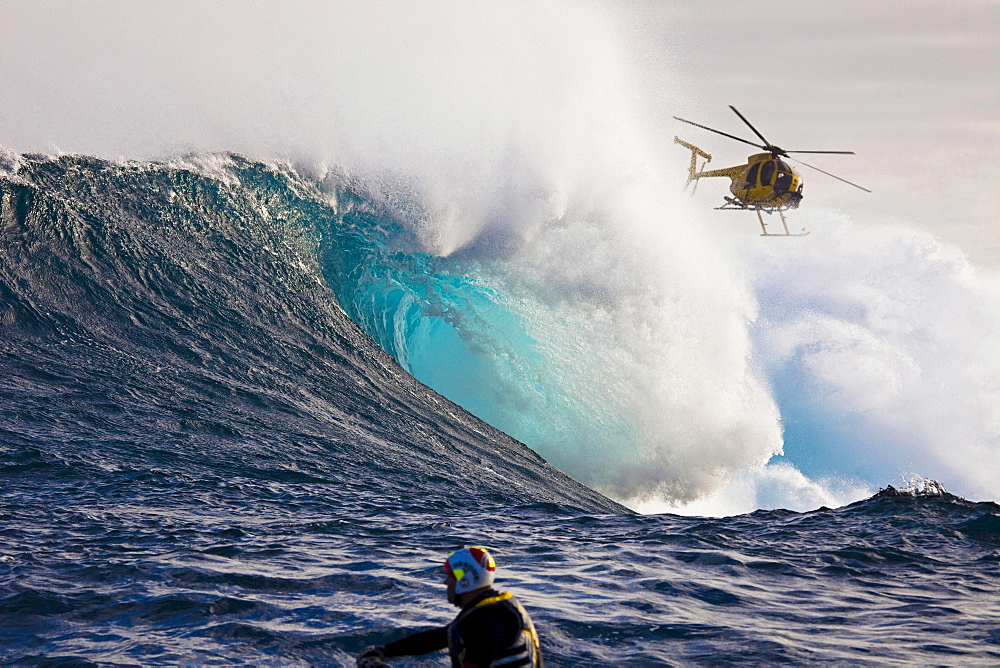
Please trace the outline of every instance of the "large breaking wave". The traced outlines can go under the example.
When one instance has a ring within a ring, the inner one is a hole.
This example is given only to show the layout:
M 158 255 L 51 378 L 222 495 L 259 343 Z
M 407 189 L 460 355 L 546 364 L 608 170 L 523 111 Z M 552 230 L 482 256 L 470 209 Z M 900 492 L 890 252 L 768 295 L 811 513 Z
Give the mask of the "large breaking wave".
M 6 371 L 0 389 L 7 401 L 0 426 L 5 452 L 28 454 L 28 467 L 74 463 L 105 470 L 160 471 L 166 462 L 257 471 L 264 478 L 311 480 L 321 472 L 340 483 L 376 478 L 384 495 L 408 495 L 423 487 L 427 502 L 443 507 L 495 493 L 501 497 L 616 506 L 559 473 L 533 453 L 446 402 L 404 372 L 347 318 L 317 269 L 317 250 L 338 225 L 335 207 L 284 166 L 271 167 L 232 156 L 207 156 L 168 163 L 113 163 L 92 158 L 27 156 L 8 160 L 10 171 L 0 176 L 0 214 L 4 235 L 0 273 L 0 318 L 5 334 L 0 349 Z M 431 463 L 440 460 L 456 463 L 446 471 Z
M 968 497 L 996 498 L 999 355 L 989 343 L 1000 326 L 995 276 L 970 265 L 960 253 L 913 229 L 881 227 L 863 229 L 838 215 L 815 215 L 815 234 L 791 248 L 748 236 L 721 240 L 681 198 L 662 194 L 640 179 L 609 184 L 603 193 L 558 192 L 514 162 L 504 165 L 509 177 L 494 198 L 493 218 L 445 216 L 419 180 L 334 172 L 302 176 L 286 165 L 268 166 L 224 155 L 193 157 L 168 167 L 196 173 L 235 199 L 275 242 L 304 249 L 349 315 L 414 377 L 543 455 L 554 465 L 594 488 L 644 510 L 685 507 L 691 512 L 730 514 L 765 507 L 805 508 L 844 504 L 909 471 L 929 475 Z M 5 167 L 15 180 L 26 159 L 8 154 Z M 37 174 L 67 168 L 28 159 Z
M 176 31 L 206 37 L 176 60 L 131 63 L 154 80 L 185 80 L 184 117 L 144 123 L 163 111 L 158 99 L 110 82 L 95 96 L 94 109 L 123 106 L 137 129 L 110 138 L 78 133 L 75 150 L 146 156 L 181 145 L 293 157 L 295 182 L 322 193 L 315 198 L 345 225 L 327 226 L 316 262 L 351 317 L 417 378 L 522 441 L 587 484 L 647 509 L 683 506 L 705 512 L 734 512 L 775 505 L 803 508 L 852 502 L 902 473 L 920 472 L 969 497 L 996 498 L 1000 492 L 1000 406 L 997 277 L 921 231 L 816 208 L 808 195 L 794 222 L 813 231 L 806 239 L 757 239 L 754 221 L 681 195 L 684 156 L 672 145 L 668 111 L 691 103 L 665 58 L 637 66 L 621 16 L 604 6 L 530 3 L 530 12 L 447 3 L 432 10 L 384 6 L 363 12 L 310 4 L 311 22 L 282 7 L 262 9 L 263 25 L 283 26 L 301 37 L 300 50 L 314 55 L 299 74 L 314 85 L 291 91 L 282 66 L 291 55 L 282 40 L 220 50 L 208 49 L 232 15 L 208 11 L 205 23 Z M 115 16 L 141 35 L 149 22 L 178 26 L 168 5 Z M 263 78 L 241 74 L 241 56 L 262 63 Z M 249 35 L 260 29 L 249 15 L 238 18 Z M 258 197 L 259 184 L 245 184 L 248 199 Z M 232 179 L 223 165 L 216 177 Z

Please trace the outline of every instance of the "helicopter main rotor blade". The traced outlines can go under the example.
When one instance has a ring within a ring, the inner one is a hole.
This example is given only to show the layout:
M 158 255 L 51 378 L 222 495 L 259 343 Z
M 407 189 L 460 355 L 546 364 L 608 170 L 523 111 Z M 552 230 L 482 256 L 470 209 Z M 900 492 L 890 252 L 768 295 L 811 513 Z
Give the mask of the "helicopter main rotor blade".
M 789 150 L 784 153 L 799 153 L 822 154 L 849 154 L 853 155 L 856 154 L 852 151 L 809 151 L 793 150 Z
M 736 136 L 708 127 L 679 117 L 674 116 L 673 118 L 675 119 L 700 128 L 705 129 L 749 145 L 762 149 L 767 150 L 767 148 Z
M 866 188 L 830 173 L 823 170 L 814 166 L 808 164 L 796 158 L 795 161 L 801 164 L 814 170 L 822 173 L 833 178 L 858 188 L 866 192 L 871 193 L 871 191 Z
M 773 145 L 767 140 L 763 136 L 734 106 L 730 105 L 729 106 L 736 114 L 760 139 L 764 144 L 765 150 L 769 150 Z

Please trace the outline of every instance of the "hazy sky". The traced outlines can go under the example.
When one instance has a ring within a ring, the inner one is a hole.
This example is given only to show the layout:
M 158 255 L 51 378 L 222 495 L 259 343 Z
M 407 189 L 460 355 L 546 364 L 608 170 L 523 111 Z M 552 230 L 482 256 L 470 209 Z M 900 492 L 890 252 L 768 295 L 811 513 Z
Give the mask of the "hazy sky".
M 1000 263 L 1000 13 L 1000 1 L 943 1 L 798 3 L 773 1 L 756 3 L 715 2 L 650 3 L 643 8 L 654 16 L 644 24 L 661 44 L 694 98 L 693 109 L 674 114 L 753 140 L 726 105 L 737 106 L 769 140 L 785 148 L 855 150 L 857 156 L 804 156 L 808 162 L 875 191 L 869 195 L 804 168 L 806 204 L 820 202 L 847 211 L 916 223 L 963 244 L 977 260 Z M 676 132 L 737 161 L 744 153 L 741 144 L 682 126 Z
M 0 145 L 19 152 L 61 151 L 144 158 L 190 150 L 236 150 L 260 155 L 293 154 L 329 159 L 368 152 L 368 161 L 403 151 L 431 155 L 464 145 L 468 151 L 573 99 L 578 105 L 592 86 L 597 96 L 624 96 L 662 142 L 667 159 L 683 164 L 687 155 L 669 142 L 676 133 L 714 153 L 713 167 L 743 162 L 750 148 L 672 120 L 674 114 L 753 139 L 726 105 L 735 104 L 770 141 L 787 148 L 854 150 L 857 156 L 814 156 L 809 162 L 874 190 L 869 195 L 804 168 L 806 206 L 823 206 L 922 227 L 962 244 L 977 262 L 1000 265 L 1000 1 L 881 2 L 539 2 L 157 2 L 0 0 Z M 602 90 L 602 79 L 622 78 L 613 90 Z M 701 186 L 721 197 L 725 183 Z

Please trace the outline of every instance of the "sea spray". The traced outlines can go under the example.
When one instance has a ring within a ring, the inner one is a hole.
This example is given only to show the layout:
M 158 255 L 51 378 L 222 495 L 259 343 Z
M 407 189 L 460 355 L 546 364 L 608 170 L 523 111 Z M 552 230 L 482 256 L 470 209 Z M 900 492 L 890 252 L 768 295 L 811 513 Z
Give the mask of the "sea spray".
M 747 322 L 753 318 L 753 301 L 735 286 L 719 252 L 688 229 L 672 199 L 644 199 L 652 190 L 629 186 L 578 202 L 570 196 L 559 216 L 521 222 L 522 235 L 504 237 L 501 245 L 486 231 L 460 250 L 444 256 L 421 250 L 420 230 L 435 221 L 425 214 L 413 222 L 413 204 L 400 207 L 399 212 L 358 211 L 344 216 L 350 234 L 366 238 L 345 255 L 337 243 L 327 262 L 329 280 L 355 320 L 417 378 L 533 448 L 568 473 L 620 499 L 651 495 L 689 500 L 707 492 L 741 468 L 760 465 L 781 449 L 776 410 L 751 362 Z M 394 201 L 420 201 L 418 193 Z M 542 183 L 533 192 L 546 192 Z
M 762 244 L 748 244 L 743 251 L 744 261 L 757 268 L 751 275 L 762 313 L 753 330 L 757 354 L 770 379 L 784 420 L 786 456 L 809 476 L 859 477 L 874 486 L 894 477 L 899 469 L 909 469 L 949 481 L 949 487 L 970 498 L 994 498 L 1000 491 L 1000 385 L 1000 348 L 993 343 L 1000 328 L 1000 274 L 971 264 L 959 249 L 946 245 L 925 232 L 898 226 L 863 225 L 841 214 L 828 214 L 821 229 L 791 253 Z

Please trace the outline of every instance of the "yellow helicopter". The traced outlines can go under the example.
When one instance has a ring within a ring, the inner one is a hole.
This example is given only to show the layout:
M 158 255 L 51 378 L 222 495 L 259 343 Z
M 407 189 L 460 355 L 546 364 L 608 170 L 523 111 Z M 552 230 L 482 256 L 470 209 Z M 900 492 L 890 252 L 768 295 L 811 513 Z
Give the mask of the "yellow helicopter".
M 762 236 L 804 236 L 809 232 L 790 233 L 783 211 L 792 208 L 797 208 L 802 199 L 802 178 L 783 158 L 788 158 L 789 153 L 853 154 L 853 151 L 787 151 L 770 143 L 734 106 L 730 105 L 731 109 L 754 133 L 762 141 L 763 145 L 675 116 L 675 119 L 761 149 L 767 152 L 749 156 L 746 164 L 720 169 L 705 171 L 704 167 L 713 157 L 701 149 L 676 137 L 674 142 L 692 151 L 689 173 L 685 188 L 693 182 L 695 190 L 699 179 L 707 177 L 728 177 L 731 181 L 730 187 L 733 197 L 724 197 L 726 203 L 716 209 L 755 210 L 762 228 Z M 770 214 L 778 212 L 785 233 L 769 233 L 762 215 L 762 211 Z M 867 192 L 872 192 L 861 186 L 796 159 L 803 165 Z M 701 169 L 697 165 L 699 157 L 704 158 Z

